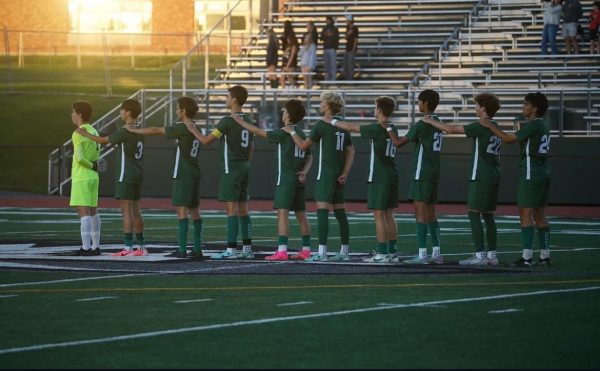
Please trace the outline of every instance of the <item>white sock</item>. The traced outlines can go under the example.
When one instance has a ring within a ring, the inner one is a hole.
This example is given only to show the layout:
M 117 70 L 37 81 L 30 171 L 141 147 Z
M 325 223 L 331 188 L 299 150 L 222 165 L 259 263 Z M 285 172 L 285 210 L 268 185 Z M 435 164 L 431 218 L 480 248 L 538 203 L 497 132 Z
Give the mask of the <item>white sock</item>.
M 94 249 L 98 249 L 100 244 L 100 237 L 101 223 L 100 218 L 98 213 L 91 217 L 91 232 L 92 248 Z
M 531 249 L 523 249 L 522 257 L 523 259 L 528 260 L 532 258 L 533 254 L 533 250 Z
M 252 252 L 252 246 L 250 245 L 244 245 L 242 250 L 244 254 L 245 253 L 249 253 Z
M 89 216 L 83 216 L 80 220 L 81 225 L 80 226 L 82 244 L 82 248 L 85 250 L 89 250 L 91 247 L 91 219 L 93 219 Z
M 304 251 L 309 251 L 309 252 L 311 251 L 311 247 L 309 246 L 303 246 L 302 249 Z
M 278 248 L 278 252 L 284 251 L 282 252 L 287 252 L 287 250 L 288 246 L 286 245 L 279 245 Z
M 487 258 L 490 259 L 496 259 L 496 250 L 492 250 L 488 251 L 488 253 Z
M 540 259 L 546 259 L 550 257 L 550 249 L 541 249 L 540 252 Z
M 319 245 L 318 254 L 318 255 L 322 256 L 326 256 L 327 254 L 327 246 L 325 245 Z
M 341 245 L 340 254 L 348 255 L 349 251 L 349 245 L 345 245 L 343 244 Z
M 419 248 L 419 257 L 422 259 L 426 259 L 427 257 L 427 249 L 425 248 Z
M 481 251 L 483 252 L 476 252 L 476 257 L 480 259 L 484 259 L 485 257 L 485 251 Z
M 227 252 L 230 253 L 234 254 L 236 253 L 236 249 L 234 248 L 227 248 Z
M 440 251 L 440 247 L 438 246 L 434 246 L 432 249 L 432 257 L 435 258 L 439 256 L 440 256 L 441 252 Z

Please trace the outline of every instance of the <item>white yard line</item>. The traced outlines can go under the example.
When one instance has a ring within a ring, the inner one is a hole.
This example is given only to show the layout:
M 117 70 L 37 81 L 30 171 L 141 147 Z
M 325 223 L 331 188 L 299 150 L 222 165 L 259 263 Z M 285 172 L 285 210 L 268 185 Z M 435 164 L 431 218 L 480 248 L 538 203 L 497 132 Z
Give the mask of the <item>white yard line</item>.
M 194 303 L 201 302 L 206 302 L 211 301 L 214 299 L 207 298 L 206 299 L 202 299 L 188 300 L 184 300 L 176 301 L 173 303 L 180 304 Z
M 286 306 L 291 306 L 302 305 L 313 304 L 313 302 L 311 301 L 302 301 L 298 302 L 286 303 L 277 304 L 275 305 L 279 307 Z
M 331 317 L 361 313 L 394 309 L 398 309 L 446 304 L 462 303 L 513 298 L 562 293 L 582 292 L 600 289 L 600 286 L 587 287 L 571 289 L 545 290 L 528 292 L 487 296 L 467 298 L 443 300 L 405 304 L 396 304 L 385 306 L 379 306 L 338 311 L 283 317 L 268 318 L 255 320 L 241 321 L 208 325 L 149 332 L 92 339 L 54 343 L 40 344 L 22 347 L 0 349 L 0 354 L 19 353 L 40 350 L 78 346 L 153 337 L 176 334 L 238 327 L 301 320 L 315 318 Z
M 74 301 L 80 302 L 97 301 L 102 300 L 115 299 L 118 297 L 112 296 L 104 296 L 102 297 L 97 297 L 89 298 L 77 299 Z
M 523 311 L 522 309 L 518 309 L 510 308 L 511 309 L 498 310 L 492 311 L 488 311 L 488 313 L 493 314 L 510 313 L 514 312 L 518 312 Z

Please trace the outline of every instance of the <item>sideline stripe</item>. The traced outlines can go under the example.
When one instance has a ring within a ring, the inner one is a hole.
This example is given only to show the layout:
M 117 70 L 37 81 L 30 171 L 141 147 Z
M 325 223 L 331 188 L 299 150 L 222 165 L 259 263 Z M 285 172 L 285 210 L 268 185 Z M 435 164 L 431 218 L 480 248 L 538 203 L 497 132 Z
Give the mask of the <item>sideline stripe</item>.
M 291 306 L 300 305 L 313 304 L 313 302 L 311 301 L 302 301 L 298 302 L 286 303 L 277 304 L 275 305 L 279 307 L 284 306 Z
M 81 302 L 94 301 L 111 299 L 115 299 L 118 297 L 112 296 L 105 296 L 103 297 L 87 298 L 81 299 L 77 299 L 74 301 Z
M 284 317 L 280 317 L 216 324 L 142 333 L 85 340 L 56 343 L 41 344 L 23 347 L 0 349 L 0 354 L 18 353 L 39 350 L 77 346 L 143 338 L 167 335 L 235 327 L 264 324 L 315 318 L 329 317 L 393 309 L 398 309 L 436 305 L 472 302 L 530 296 L 588 291 L 600 289 L 600 286 L 594 286 L 572 289 L 546 290 L 529 292 L 478 297 L 435 301 L 407 304 L 399 304 L 387 306 L 379 306 L 340 311 L 318 313 L 312 314 Z
M 182 304 L 188 303 L 205 302 L 214 300 L 209 298 L 207 299 L 202 299 L 188 300 L 184 300 L 176 301 L 173 303 Z
M 493 314 L 509 313 L 516 312 L 524 311 L 521 309 L 517 309 L 512 308 L 503 310 L 488 311 L 488 313 Z

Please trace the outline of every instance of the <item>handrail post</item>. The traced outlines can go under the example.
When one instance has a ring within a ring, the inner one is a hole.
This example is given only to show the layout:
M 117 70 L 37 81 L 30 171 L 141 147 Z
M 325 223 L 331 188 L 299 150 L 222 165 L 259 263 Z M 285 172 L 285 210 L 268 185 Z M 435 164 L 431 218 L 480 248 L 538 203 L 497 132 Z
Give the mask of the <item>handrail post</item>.
M 207 129 L 211 129 L 210 126 L 210 117 L 209 119 L 210 113 L 210 94 L 208 90 L 205 90 L 205 101 L 206 121 L 206 125 Z
M 142 88 L 140 94 L 141 106 L 142 110 L 141 111 L 141 119 L 140 124 L 142 128 L 145 128 L 146 126 L 146 104 L 145 89 Z
M 210 44 L 210 35 L 207 35 L 205 47 L 205 51 L 204 55 L 205 61 L 204 60 L 205 70 L 205 85 L 205 89 L 208 90 L 209 84 L 208 85 L 209 77 L 209 54 L 210 48 L 209 50 Z
M 409 103 L 411 108 L 411 122 L 409 127 L 411 127 L 414 125 L 415 119 L 415 108 L 413 103 L 415 98 L 415 93 L 414 91 L 410 93 Z
M 588 72 L 588 76 L 587 93 L 587 106 L 588 104 L 587 111 L 587 115 L 590 116 L 591 116 L 592 107 L 591 88 L 592 72 Z
M 561 137 L 563 136 L 564 124 L 564 91 L 560 90 L 559 110 L 559 136 Z
M 173 72 L 172 68 L 169 72 L 169 89 L 168 100 L 169 98 L 168 105 L 168 115 L 169 121 L 173 114 L 173 103 L 172 105 L 173 99 Z
M 188 58 L 186 57 L 183 62 L 182 65 L 182 95 L 184 96 L 186 95 L 187 85 L 187 62 Z
M 231 14 L 229 6 L 230 6 L 230 2 L 228 0 L 227 3 L 227 12 L 228 14 L 226 22 L 227 22 L 227 36 L 228 34 L 227 40 L 226 65 L 230 67 L 231 51 L 232 46 L 231 43 L 231 30 L 232 32 L 231 25 Z

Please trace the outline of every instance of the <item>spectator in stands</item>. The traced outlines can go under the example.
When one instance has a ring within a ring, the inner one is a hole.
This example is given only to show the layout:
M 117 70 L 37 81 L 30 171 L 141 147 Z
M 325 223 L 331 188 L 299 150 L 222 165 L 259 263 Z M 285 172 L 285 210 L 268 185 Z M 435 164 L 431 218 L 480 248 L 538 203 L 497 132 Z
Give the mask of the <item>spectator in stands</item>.
M 343 65 L 343 72 L 345 80 L 353 80 L 354 76 L 355 55 L 357 50 L 359 31 L 358 27 L 354 23 L 353 16 L 349 14 L 346 18 L 346 32 L 345 36 L 346 42 L 346 51 L 344 56 Z
M 282 71 L 285 73 L 295 72 L 297 65 L 297 58 L 299 47 L 297 38 L 290 20 L 284 22 L 284 32 L 282 36 L 282 47 L 283 51 L 282 62 Z M 291 86 L 295 87 L 295 76 L 292 74 L 287 75 L 283 73 L 280 78 L 280 85 L 285 88 L 285 82 L 286 76 Z
M 577 39 L 577 36 L 579 21 L 583 14 L 581 5 L 579 0 L 565 0 L 562 6 L 563 28 L 563 37 L 565 38 L 566 50 L 567 54 L 571 54 L 572 50 L 575 54 L 579 54 L 579 47 Z
M 326 25 L 321 32 L 320 38 L 323 43 L 324 53 L 324 60 L 325 80 L 332 81 L 336 80 L 337 70 L 336 57 L 337 59 L 336 51 L 339 46 L 339 32 L 334 23 L 334 20 L 332 16 L 326 16 Z
M 312 74 L 316 68 L 317 58 L 316 54 L 317 48 L 318 35 L 314 23 L 310 20 L 307 24 L 307 30 L 302 38 L 302 45 L 300 49 L 301 62 L 300 63 L 305 88 L 309 90 L 312 86 Z
M 556 35 L 557 35 L 560 23 L 560 17 L 562 9 L 561 0 L 544 0 L 544 25 L 541 44 L 541 55 L 547 55 L 547 44 L 550 43 L 552 55 L 557 55 L 558 53 L 556 43 Z
M 589 17 L 590 44 L 590 54 L 600 54 L 600 44 L 598 40 L 598 30 L 600 23 L 600 1 L 594 1 Z
M 277 88 L 278 83 L 275 73 L 278 63 L 278 54 L 279 44 L 278 39 L 272 27 L 267 30 L 268 43 L 267 47 L 266 62 L 268 74 L 267 76 L 270 83 L 270 88 Z

